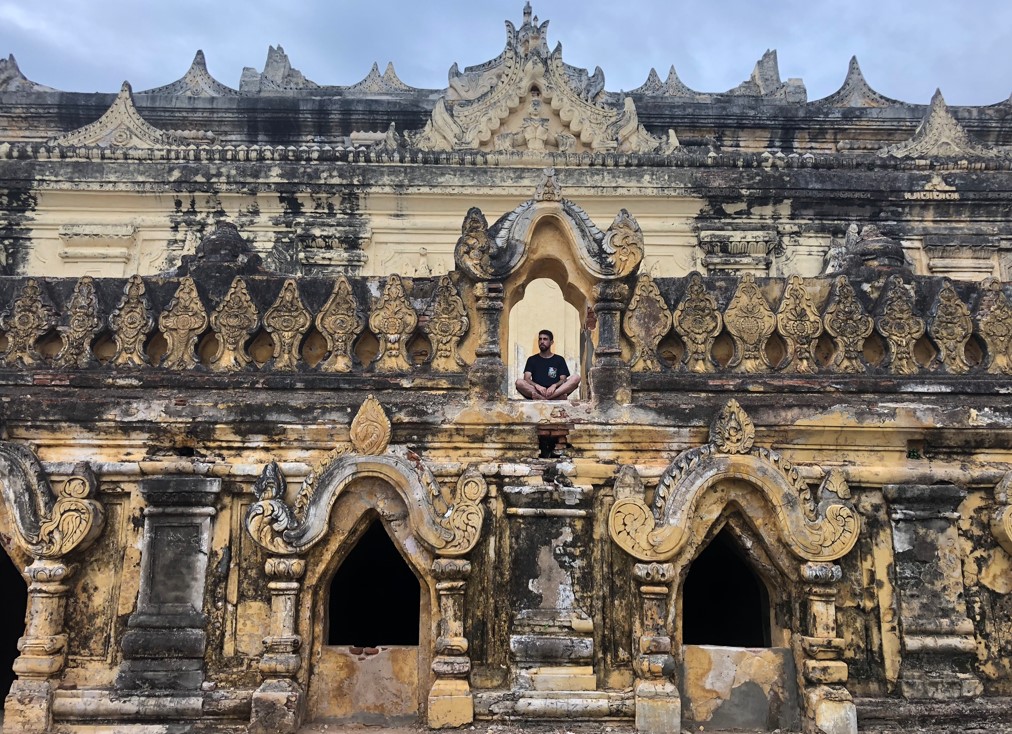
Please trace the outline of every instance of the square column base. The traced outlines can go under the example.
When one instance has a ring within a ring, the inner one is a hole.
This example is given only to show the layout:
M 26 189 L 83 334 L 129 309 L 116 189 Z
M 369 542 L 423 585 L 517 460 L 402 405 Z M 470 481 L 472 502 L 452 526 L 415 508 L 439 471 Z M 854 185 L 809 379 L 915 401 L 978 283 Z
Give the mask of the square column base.
M 635 724 L 637 731 L 647 734 L 665 734 L 681 731 L 681 703 L 679 694 L 674 685 L 666 681 L 640 681 L 635 688 Z
M 450 680 L 437 680 L 430 691 L 427 704 L 427 722 L 429 727 L 434 729 L 459 727 L 474 722 L 474 702 L 467 680 Z
M 51 730 L 54 693 L 52 683 L 47 680 L 32 680 L 16 679 L 13 683 L 4 703 L 4 731 L 18 732 L 22 734 L 46 734 Z
M 296 734 L 302 722 L 304 697 L 301 687 L 293 681 L 285 679 L 267 680 L 253 693 L 252 702 L 251 720 L 248 730 L 249 734 Z
M 856 707 L 846 690 L 837 690 L 826 687 L 818 687 L 805 692 L 806 708 L 812 718 L 805 722 L 804 731 L 813 734 L 857 734 L 858 730 Z

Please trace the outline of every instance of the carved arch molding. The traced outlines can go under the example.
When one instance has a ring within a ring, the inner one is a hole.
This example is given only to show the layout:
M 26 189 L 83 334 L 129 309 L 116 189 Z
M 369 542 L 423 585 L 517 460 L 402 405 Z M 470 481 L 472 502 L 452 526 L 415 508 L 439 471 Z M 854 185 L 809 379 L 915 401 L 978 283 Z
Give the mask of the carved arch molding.
M 482 475 L 473 467 L 464 471 L 452 489 L 445 492 L 432 472 L 417 455 L 403 447 L 390 445 L 391 425 L 381 405 L 373 396 L 368 396 L 351 423 L 349 444 L 338 447 L 305 478 L 292 503 L 287 502 L 287 482 L 281 469 L 275 461 L 267 465 L 254 487 L 255 502 L 248 509 L 245 520 L 246 528 L 257 544 L 270 553 L 281 555 L 303 554 L 324 537 L 333 505 L 342 492 L 357 479 L 372 477 L 386 481 L 400 494 L 407 508 L 412 531 L 418 539 L 441 556 L 462 556 L 471 551 L 479 539 L 485 513 L 482 502 L 487 493 L 487 485 Z
M 730 400 L 715 417 L 711 425 L 708 444 L 680 453 L 662 474 L 651 503 L 647 504 L 643 485 L 634 467 L 626 466 L 620 470 L 616 483 L 616 501 L 609 516 L 609 531 L 614 542 L 636 559 L 647 562 L 666 562 L 676 557 L 686 544 L 698 500 L 709 488 L 725 480 L 741 480 L 756 488 L 766 499 L 773 511 L 779 536 L 787 548 L 800 559 L 811 562 L 826 562 L 840 559 L 854 547 L 860 530 L 859 516 L 850 500 L 850 491 L 840 469 L 830 470 L 815 494 L 793 465 L 776 451 L 754 446 L 755 428 L 750 418 L 736 401 Z

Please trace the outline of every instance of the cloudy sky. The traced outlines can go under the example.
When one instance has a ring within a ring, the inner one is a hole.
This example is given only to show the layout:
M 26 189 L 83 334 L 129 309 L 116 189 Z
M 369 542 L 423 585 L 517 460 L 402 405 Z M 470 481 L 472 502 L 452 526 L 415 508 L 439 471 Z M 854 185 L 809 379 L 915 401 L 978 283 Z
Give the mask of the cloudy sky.
M 664 77 L 672 64 L 687 85 L 700 91 L 721 92 L 745 80 L 766 48 L 777 48 L 782 78 L 802 77 L 811 100 L 831 94 L 842 84 L 850 57 L 856 53 L 868 82 L 883 95 L 926 105 L 937 86 L 953 105 L 991 104 L 1008 98 L 1012 89 L 1012 3 L 1007 0 L 628 0 L 536 0 L 533 11 L 543 20 L 550 19 L 549 43 L 562 42 L 567 63 L 590 68 L 601 65 L 611 92 L 637 87 L 653 66 Z M 282 44 L 295 67 L 318 84 L 351 84 L 361 79 L 375 60 L 383 67 L 391 60 L 403 82 L 419 87 L 444 88 L 448 66 L 478 64 L 497 55 L 504 43 L 503 20 L 521 21 L 523 0 L 293 0 L 285 4 L 255 0 L 0 0 L 0 53 L 14 53 L 23 72 L 33 81 L 68 91 L 115 91 L 125 78 L 137 91 L 174 81 L 186 71 L 197 48 L 205 51 L 210 72 L 220 81 L 236 88 L 244 65 L 262 69 L 268 45 Z

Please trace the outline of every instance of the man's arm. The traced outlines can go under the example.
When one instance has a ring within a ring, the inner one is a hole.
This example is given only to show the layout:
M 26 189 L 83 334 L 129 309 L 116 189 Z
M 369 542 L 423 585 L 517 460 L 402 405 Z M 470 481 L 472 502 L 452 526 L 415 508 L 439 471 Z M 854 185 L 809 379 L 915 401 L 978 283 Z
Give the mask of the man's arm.
M 524 372 L 523 380 L 531 391 L 533 395 L 541 397 L 548 397 L 548 388 L 543 387 L 533 381 L 532 373 L 529 370 Z

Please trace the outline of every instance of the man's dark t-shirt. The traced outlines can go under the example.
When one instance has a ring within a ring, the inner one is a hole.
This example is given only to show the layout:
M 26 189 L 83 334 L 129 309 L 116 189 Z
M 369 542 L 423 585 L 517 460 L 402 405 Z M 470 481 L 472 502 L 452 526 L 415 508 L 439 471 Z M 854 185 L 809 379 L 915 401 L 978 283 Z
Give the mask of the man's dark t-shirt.
M 548 358 L 543 358 L 538 353 L 529 357 L 525 365 L 524 372 L 530 372 L 533 383 L 546 388 L 556 384 L 563 378 L 568 378 L 570 373 L 565 359 L 559 355 L 553 355 Z

